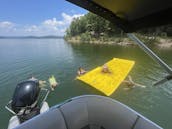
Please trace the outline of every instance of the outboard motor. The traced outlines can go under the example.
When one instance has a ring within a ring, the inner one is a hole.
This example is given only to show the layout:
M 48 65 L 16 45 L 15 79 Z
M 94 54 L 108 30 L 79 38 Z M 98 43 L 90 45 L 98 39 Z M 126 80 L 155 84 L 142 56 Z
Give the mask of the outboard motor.
M 39 86 L 39 82 L 37 81 L 27 80 L 29 81 L 25 81 L 18 84 L 13 95 L 11 106 L 12 110 L 17 114 L 21 122 L 23 122 L 29 119 L 38 114 L 39 114 L 39 110 L 37 105 L 37 101 L 40 90 Z

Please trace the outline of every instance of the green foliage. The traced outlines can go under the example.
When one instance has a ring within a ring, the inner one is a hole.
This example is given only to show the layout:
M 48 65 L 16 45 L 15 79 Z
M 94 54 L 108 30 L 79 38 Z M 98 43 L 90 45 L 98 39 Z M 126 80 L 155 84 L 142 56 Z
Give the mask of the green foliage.
M 83 42 L 88 42 L 92 40 L 90 39 L 92 39 L 90 34 L 87 32 L 86 33 L 82 33 L 80 37 L 82 39 L 79 39 Z
M 115 37 L 120 38 L 125 36 L 122 30 L 118 28 L 112 23 L 111 23 L 103 18 L 94 14 L 90 12 L 85 15 L 79 18 L 74 19 L 71 24 L 69 28 L 66 31 L 65 39 L 66 38 L 75 37 L 79 36 L 82 41 L 89 41 L 94 39 L 98 39 L 103 41 L 112 39 Z M 172 36 L 172 25 L 169 25 L 165 26 L 161 26 L 163 27 L 144 29 L 139 31 L 136 33 L 143 35 L 146 41 L 149 41 L 156 40 L 156 37 L 159 36 L 163 37 L 168 36 Z
M 86 27 L 85 23 L 86 25 L 85 17 L 79 17 L 81 18 L 77 18 L 73 20 L 69 28 L 67 30 L 69 31 L 65 34 L 72 36 L 76 36 L 80 34 L 85 32 L 86 31 Z
M 74 19 L 71 24 L 69 28 L 66 30 L 66 34 L 67 38 L 69 36 L 75 36 L 82 35 L 82 39 L 86 38 L 87 35 L 88 37 L 87 39 L 91 38 L 89 37 L 93 37 L 97 38 L 101 36 L 107 35 L 109 36 L 113 36 L 113 35 L 118 33 L 118 35 L 121 31 L 118 29 L 112 24 L 108 21 L 103 18 L 98 16 L 94 14 L 89 12 L 89 13 L 84 16 L 83 16 L 79 18 Z M 88 33 L 84 35 L 83 34 L 83 33 Z

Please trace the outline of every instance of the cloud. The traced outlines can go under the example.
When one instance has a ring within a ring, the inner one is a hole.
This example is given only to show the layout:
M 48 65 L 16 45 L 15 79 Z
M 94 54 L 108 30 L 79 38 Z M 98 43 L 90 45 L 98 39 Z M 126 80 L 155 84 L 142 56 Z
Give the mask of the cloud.
M 13 23 L 9 21 L 0 22 L 0 35 L 5 36 L 23 36 L 32 35 L 37 36 L 52 35 L 63 36 L 65 33 L 65 31 L 70 24 L 73 20 L 75 18 L 77 18 L 83 16 L 83 14 L 75 14 L 71 15 L 64 13 L 61 14 L 62 19 L 60 20 L 56 19 L 58 18 L 47 19 L 41 22 L 40 24 L 36 25 L 21 25 Z M 8 30 L 9 31 L 4 31 L 4 30 Z
M 77 18 L 83 16 L 83 14 L 75 14 L 71 16 L 66 14 L 67 13 L 62 13 L 62 17 L 64 18 L 64 23 L 66 24 L 70 24 L 74 18 Z
M 43 24 L 43 25 L 50 26 L 58 26 L 56 25 L 61 24 L 61 21 L 59 21 L 55 18 L 51 19 L 49 19 L 44 21 Z
M 35 25 L 31 25 L 33 26 L 25 27 L 25 31 L 28 32 L 39 31 L 38 27 Z
M 56 18 L 45 20 L 42 24 L 45 26 L 52 26 L 56 27 L 63 26 L 64 27 L 65 25 L 65 27 L 70 25 L 70 23 L 74 20 L 72 19 L 77 18 L 83 16 L 83 14 L 79 14 L 69 15 L 65 13 L 60 14 L 62 15 L 62 20 L 57 20 Z
M 17 28 L 13 27 L 15 26 L 15 24 L 9 21 L 2 21 L 4 22 L 0 22 L 0 37 L 2 35 L 3 36 L 7 35 L 12 32 Z
M 0 28 L 12 28 L 14 25 L 14 23 L 7 21 L 2 21 L 4 22 L 0 22 Z
M 72 22 L 74 18 L 78 18 L 84 15 L 85 14 L 79 14 L 69 15 L 65 13 L 62 13 L 61 16 L 62 16 L 62 20 L 57 20 L 56 18 L 48 19 L 42 22 L 42 23 L 38 28 L 45 31 L 49 30 L 48 31 L 57 35 L 61 35 L 61 36 L 65 34 L 65 30 L 69 27 L 70 23 Z

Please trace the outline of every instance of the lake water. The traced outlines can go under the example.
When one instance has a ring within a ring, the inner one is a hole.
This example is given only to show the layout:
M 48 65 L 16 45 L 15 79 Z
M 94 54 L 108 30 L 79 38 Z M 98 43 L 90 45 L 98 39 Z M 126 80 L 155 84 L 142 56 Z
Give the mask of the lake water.
M 74 79 L 76 75 L 76 72 L 79 66 L 81 66 L 89 70 L 101 65 L 110 60 L 114 57 L 126 59 L 135 60 L 136 63 L 130 74 L 135 82 L 138 82 L 147 86 L 146 88 L 140 88 L 138 87 L 128 91 L 124 90 L 125 87 L 121 85 L 114 94 L 113 93 L 110 97 L 119 101 L 127 105 L 148 118 L 161 126 L 166 129 L 172 129 L 172 110 L 172 82 L 168 82 L 164 84 L 160 87 L 153 87 L 152 85 L 157 79 L 161 79 L 165 75 L 166 75 L 165 71 L 161 68 L 137 46 L 130 46 L 126 47 L 120 46 L 108 45 L 70 44 L 66 42 L 62 39 L 0 39 L 0 125 L 2 129 L 7 128 L 8 122 L 10 118 L 11 114 L 5 110 L 4 106 L 11 98 L 16 85 L 19 82 L 26 79 L 33 74 L 36 77 L 42 80 L 47 80 L 48 77 L 53 74 L 59 80 L 59 85 L 54 92 L 51 92 L 47 100 L 51 107 L 52 106 L 69 98 L 80 95 L 87 94 L 94 94 L 103 95 L 103 94 L 83 83 Z M 165 50 L 161 50 L 155 47 L 151 48 L 167 63 L 172 67 L 172 49 Z

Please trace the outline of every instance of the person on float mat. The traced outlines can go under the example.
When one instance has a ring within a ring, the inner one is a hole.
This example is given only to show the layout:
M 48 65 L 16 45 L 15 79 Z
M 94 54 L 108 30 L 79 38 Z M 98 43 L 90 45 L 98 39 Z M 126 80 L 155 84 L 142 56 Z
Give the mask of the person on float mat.
M 88 72 L 81 67 L 79 67 L 77 73 L 78 77 L 79 76 L 83 75 Z
M 111 72 L 108 67 L 107 64 L 104 64 L 102 67 L 102 68 L 101 72 L 104 73 L 111 73 Z
M 124 80 L 122 83 L 128 87 L 124 89 L 127 89 L 125 90 L 131 89 L 137 87 L 146 88 L 146 86 L 136 83 L 133 81 L 131 76 L 129 74 L 128 79 L 129 80 Z

